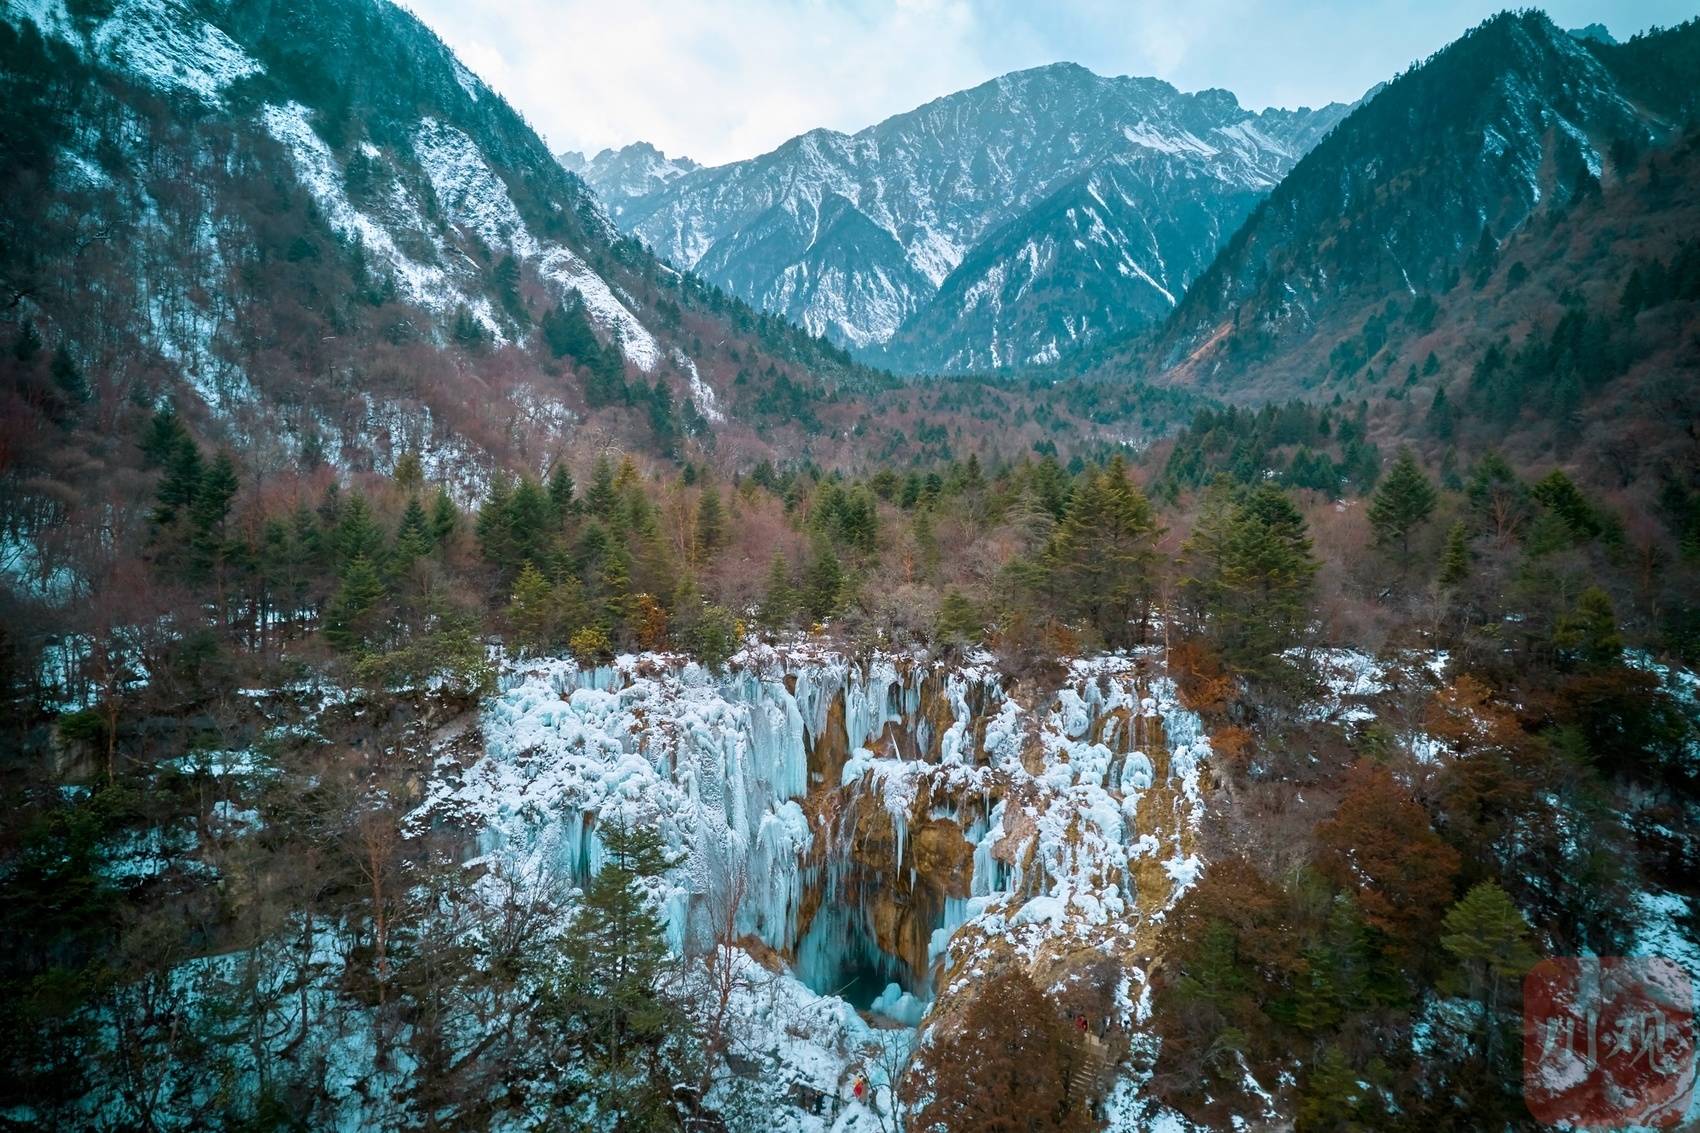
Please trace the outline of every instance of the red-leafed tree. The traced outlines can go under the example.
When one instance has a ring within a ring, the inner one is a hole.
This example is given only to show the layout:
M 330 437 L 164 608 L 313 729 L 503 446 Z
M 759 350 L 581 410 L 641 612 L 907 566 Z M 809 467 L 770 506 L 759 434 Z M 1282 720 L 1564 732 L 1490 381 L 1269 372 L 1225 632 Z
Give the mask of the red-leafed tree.
M 955 1133 L 969 1129 L 982 1133 L 1034 1133 L 1038 1131 L 1086 1131 L 1097 1127 L 1085 1098 L 1069 1097 L 1069 1077 L 1077 1057 L 1076 1041 L 1058 1011 L 1024 972 L 1011 968 L 989 979 L 956 1025 L 935 1036 L 902 1088 L 907 1103 L 922 1105 L 910 1128 L 915 1133 Z
M 1460 867 L 1460 856 L 1436 834 L 1425 811 L 1382 765 L 1362 765 L 1352 773 L 1353 784 L 1333 818 L 1318 825 L 1317 834 L 1322 846 L 1320 865 L 1325 874 L 1356 897 L 1366 925 L 1385 934 L 1394 950 L 1417 953 L 1435 936 L 1442 916 L 1454 899 L 1454 883 Z

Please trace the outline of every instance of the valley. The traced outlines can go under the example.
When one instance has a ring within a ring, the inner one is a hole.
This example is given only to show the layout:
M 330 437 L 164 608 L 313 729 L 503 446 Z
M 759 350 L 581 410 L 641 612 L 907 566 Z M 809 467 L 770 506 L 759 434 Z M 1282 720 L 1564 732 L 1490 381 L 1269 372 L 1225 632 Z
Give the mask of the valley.
M 1498 14 L 1347 106 L 1250 112 L 1233 95 L 1060 64 L 1013 72 L 850 134 L 816 129 L 753 159 L 709 167 L 645 144 L 561 155 L 414 15 L 383 0 L 0 0 L 0 1011 L 0 1123 L 12 1129 L 531 1129 L 757 1131 L 1533 1129 L 1518 987 L 1540 960 L 1659 957 L 1700 980 L 1700 197 L 1700 20 L 1618 41 L 1529 11 Z

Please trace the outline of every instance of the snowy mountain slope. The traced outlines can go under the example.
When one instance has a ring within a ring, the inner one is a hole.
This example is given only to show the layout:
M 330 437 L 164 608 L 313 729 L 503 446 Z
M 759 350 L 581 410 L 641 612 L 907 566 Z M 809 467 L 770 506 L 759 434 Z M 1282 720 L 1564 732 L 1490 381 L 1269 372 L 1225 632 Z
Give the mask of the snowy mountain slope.
M 985 329 L 955 322 L 966 315 L 958 294 L 936 313 L 920 313 L 981 244 L 1099 166 L 1114 163 L 1139 172 L 1113 175 L 1131 229 L 1173 229 L 1159 260 L 1133 234 L 1118 238 L 1144 273 L 1185 284 L 1214 251 L 1217 242 L 1347 110 L 1338 104 L 1315 111 L 1246 111 L 1225 91 L 1184 94 L 1157 79 L 1103 78 L 1070 63 L 1006 75 L 850 135 L 816 129 L 756 159 L 687 173 L 644 197 L 620 200 L 616 222 L 679 266 L 695 269 L 753 303 L 861 349 L 893 341 L 906 321 L 917 319 L 916 336 L 950 341 L 913 359 L 916 365 L 961 368 L 986 364 Z M 1006 303 L 993 321 L 1001 341 L 1048 342 L 1048 320 Z M 1071 268 L 1114 286 L 1122 256 L 1102 256 Z M 1021 239 L 1006 235 L 999 264 L 1020 255 Z M 1040 348 L 998 351 L 1000 366 Z M 845 224 L 846 205 L 867 222 Z M 1106 295 L 1092 302 L 1114 308 Z M 900 350 L 889 360 L 908 363 Z
M 981 370 L 1046 364 L 1132 326 L 1162 322 L 1232 228 L 1233 221 L 1252 210 L 1261 195 L 1257 189 L 1188 175 L 1163 157 L 1137 153 L 1108 159 L 975 247 L 928 303 L 888 344 L 886 355 L 897 368 L 921 371 Z
M 688 157 L 670 158 L 647 142 L 637 142 L 616 150 L 606 148 L 587 160 L 583 154 L 571 151 L 556 155 L 563 167 L 581 177 L 596 193 L 616 218 L 621 215 L 628 200 L 643 197 L 659 191 L 676 179 L 702 167 Z
M 616 230 L 583 182 L 563 169 L 532 130 L 415 18 L 385 0 L 250 2 L 195 7 L 175 0 L 126 0 L 102 11 L 54 0 L 0 2 L 0 68 L 7 137 L 18 139 L 5 175 L 0 268 L 12 314 L 110 380 L 116 402 L 199 401 L 221 436 L 263 442 L 279 460 L 323 460 L 346 469 L 384 469 L 402 450 L 420 449 L 428 471 L 472 500 L 496 465 L 547 461 L 588 417 L 582 370 L 595 358 L 562 355 L 540 332 L 553 308 L 582 304 L 600 352 L 617 346 L 633 388 L 669 385 L 668 400 L 707 422 L 724 422 L 713 385 L 732 381 L 732 356 L 845 372 L 841 354 L 780 324 L 760 328 L 741 305 L 665 267 Z M 726 347 L 719 369 L 697 354 L 705 340 Z

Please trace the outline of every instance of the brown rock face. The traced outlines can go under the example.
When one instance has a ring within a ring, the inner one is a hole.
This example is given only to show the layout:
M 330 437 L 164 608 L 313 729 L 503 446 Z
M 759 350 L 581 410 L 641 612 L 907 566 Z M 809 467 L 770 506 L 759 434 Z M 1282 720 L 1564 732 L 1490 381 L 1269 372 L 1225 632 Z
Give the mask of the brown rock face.
M 846 731 L 844 699 L 841 692 L 831 700 L 823 733 L 816 738 L 808 753 L 808 763 L 811 787 L 823 786 L 828 790 L 836 788 L 840 781 L 844 766 L 849 757 L 849 744 Z
M 945 897 L 966 898 L 971 892 L 974 847 L 963 835 L 960 825 L 952 819 L 946 818 L 929 822 L 911 830 L 911 864 L 919 883 L 924 883 Z

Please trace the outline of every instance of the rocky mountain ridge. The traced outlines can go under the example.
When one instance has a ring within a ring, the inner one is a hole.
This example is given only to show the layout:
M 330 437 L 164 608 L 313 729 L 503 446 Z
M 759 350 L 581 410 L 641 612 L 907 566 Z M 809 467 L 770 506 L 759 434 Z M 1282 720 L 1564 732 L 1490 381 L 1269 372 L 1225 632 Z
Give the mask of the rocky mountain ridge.
M 1325 328 L 1354 321 L 1392 296 L 1415 297 L 1449 290 L 1492 270 L 1500 243 L 1541 209 L 1550 211 L 1598 194 L 1600 185 L 1649 145 L 1666 144 L 1680 132 L 1683 95 L 1650 82 L 1651 69 L 1612 65 L 1634 51 L 1678 52 L 1692 28 L 1638 41 L 1634 49 L 1563 33 L 1541 12 L 1497 15 L 1393 82 L 1310 153 L 1237 232 L 1166 322 L 1146 364 L 1174 381 L 1231 386 L 1252 366 L 1266 367 Z
M 555 155 L 563 167 L 581 177 L 596 193 L 616 218 L 622 214 L 627 200 L 644 197 L 659 191 L 676 179 L 703 167 L 688 157 L 670 158 L 647 142 L 636 142 L 618 149 L 606 148 L 589 158 L 580 152 L 570 151 Z
M 680 267 L 692 269 L 754 304 L 898 368 L 967 370 L 1044 360 L 1108 333 L 1164 314 L 1239 221 L 1349 109 L 1339 103 L 1317 110 L 1249 112 L 1226 90 L 1186 94 L 1157 79 L 1104 78 L 1071 63 L 1009 74 L 849 135 L 816 129 L 761 157 L 669 178 L 644 197 L 606 197 L 617 224 Z M 1031 292 L 1083 290 L 1091 297 L 1079 314 L 1028 297 Z

